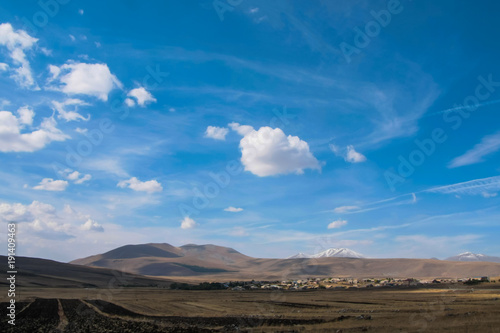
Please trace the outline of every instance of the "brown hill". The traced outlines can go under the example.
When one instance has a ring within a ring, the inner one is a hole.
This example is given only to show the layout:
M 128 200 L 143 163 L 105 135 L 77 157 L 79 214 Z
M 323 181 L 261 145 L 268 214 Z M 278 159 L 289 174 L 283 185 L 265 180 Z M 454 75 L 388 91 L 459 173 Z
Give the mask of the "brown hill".
M 111 268 L 127 272 L 132 272 L 136 274 L 156 276 L 197 276 L 216 273 L 233 272 L 237 272 L 243 267 L 244 263 L 253 258 L 244 255 L 233 249 L 214 245 L 198 245 L 190 244 L 179 247 L 175 247 L 164 243 L 160 244 L 152 243 L 147 244 L 133 245 L 126 245 L 102 254 L 72 261 L 71 264 Z
M 59 288 L 80 287 L 115 288 L 125 285 L 130 286 L 151 286 L 155 285 L 164 286 L 168 286 L 171 281 L 164 279 L 157 279 L 129 273 L 124 273 L 111 269 L 90 267 L 65 263 L 44 259 L 25 257 L 16 257 L 17 274 L 16 275 L 16 285 L 22 287 L 55 287 Z M 4 269 L 0 274 L 0 285 L 7 285 L 7 274 Z M 0 256 L 0 261 L 7 262 L 7 256 Z
M 248 257 L 230 248 L 211 245 L 196 245 L 190 244 L 179 247 L 175 247 L 168 244 L 145 244 L 141 245 L 129 245 L 98 255 L 76 260 L 70 263 L 76 264 L 110 268 L 136 274 L 167 277 L 184 278 L 191 280 L 209 280 L 213 281 L 232 280 L 281 280 L 311 277 L 326 277 L 330 276 L 349 277 L 404 277 L 427 278 L 449 277 L 453 278 L 483 276 L 498 276 L 500 272 L 500 264 L 485 262 L 456 262 L 426 259 L 366 259 L 344 258 L 290 259 L 264 259 Z

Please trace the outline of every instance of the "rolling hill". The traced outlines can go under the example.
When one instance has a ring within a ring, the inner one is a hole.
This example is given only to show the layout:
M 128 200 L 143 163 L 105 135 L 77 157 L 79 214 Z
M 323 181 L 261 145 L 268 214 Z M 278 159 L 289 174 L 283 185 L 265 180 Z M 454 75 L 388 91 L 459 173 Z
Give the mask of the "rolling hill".
M 150 243 L 149 244 L 131 245 L 126 245 L 102 254 L 72 261 L 71 264 L 110 268 L 142 275 L 161 276 L 194 276 L 205 275 L 211 273 L 238 272 L 251 257 L 246 256 L 233 249 L 214 245 L 198 245 L 190 244 L 179 247 L 175 247 L 164 243 L 160 244 Z
M 59 288 L 82 287 L 114 288 L 125 285 L 130 286 L 150 286 L 154 285 L 167 286 L 170 284 L 169 280 L 146 277 L 135 274 L 118 272 L 112 269 L 91 267 L 58 262 L 45 259 L 26 257 L 16 257 L 16 263 L 18 274 L 16 274 L 16 285 L 22 287 L 55 287 Z M 0 285 L 7 285 L 7 274 L 3 270 L 0 274 Z M 7 262 L 7 256 L 0 256 L 1 262 Z

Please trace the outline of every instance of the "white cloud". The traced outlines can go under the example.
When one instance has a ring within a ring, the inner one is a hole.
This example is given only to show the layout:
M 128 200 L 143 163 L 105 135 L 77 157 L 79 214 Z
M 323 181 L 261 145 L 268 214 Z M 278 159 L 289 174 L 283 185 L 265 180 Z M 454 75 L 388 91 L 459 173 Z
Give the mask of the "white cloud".
M 77 212 L 68 205 L 65 206 L 63 210 L 58 211 L 52 205 L 43 203 L 34 200 L 30 205 L 25 205 L 18 203 L 11 204 L 5 203 L 0 203 L 0 222 L 9 222 L 7 221 L 17 222 L 20 230 L 23 230 L 23 239 L 29 242 L 29 239 L 35 240 L 42 238 L 54 240 L 63 240 L 76 237 L 74 235 L 82 236 L 82 231 L 104 231 L 103 227 L 95 221 L 88 215 Z M 35 239 L 31 238 L 31 236 L 38 237 Z
M 84 14 L 84 10 L 83 9 L 79 9 L 78 12 L 81 16 L 82 15 Z
M 8 111 L 0 111 L 0 152 L 32 152 L 43 148 L 52 141 L 63 141 L 70 138 L 56 127 L 56 121 L 52 118 L 44 118 L 38 129 L 31 132 L 21 133 L 24 129 L 25 125 L 32 123 L 32 118 L 35 113 L 24 107 L 19 110 L 19 118 Z
M 129 107 L 134 107 L 136 104 L 134 100 L 130 98 L 126 98 L 125 100 L 125 104 Z
M 87 128 L 79 128 L 79 127 L 75 129 L 76 132 L 80 134 L 85 134 L 89 131 L 88 130 Z
M 70 39 L 73 41 L 77 40 L 76 39 L 73 35 L 69 34 Z
M 359 163 L 364 162 L 368 159 L 362 154 L 356 151 L 352 145 L 348 145 L 345 149 L 342 149 L 337 146 L 333 144 L 330 144 L 330 148 L 334 154 L 340 157 L 344 158 L 345 161 L 351 163 Z
M 484 161 L 484 157 L 488 155 L 498 151 L 500 148 L 500 131 L 498 133 L 491 135 L 483 137 L 480 143 L 476 144 L 472 149 L 468 151 L 464 154 L 453 159 L 448 165 L 449 168 L 453 168 L 479 163 Z
M 70 169 L 66 169 L 66 170 L 60 172 L 61 175 L 68 180 L 73 181 L 74 184 L 82 184 L 87 181 L 88 181 L 93 177 L 89 174 L 84 175 L 77 171 L 74 171 Z
M 125 188 L 127 187 L 135 191 L 141 191 L 151 193 L 156 192 L 160 192 L 163 190 L 162 185 L 155 180 L 153 180 L 142 182 L 135 177 L 133 177 L 128 180 L 121 181 L 116 185 L 121 188 Z
M 186 217 L 182 220 L 181 224 L 181 228 L 184 229 L 192 229 L 196 227 L 197 225 L 197 224 L 193 219 L 189 217 Z
M 149 103 L 155 102 L 157 101 L 150 92 L 148 92 L 145 88 L 141 87 L 133 89 L 126 95 L 128 96 L 136 99 L 138 105 L 142 107 L 146 107 L 144 106 Z M 134 105 L 131 105 L 127 104 L 127 105 L 132 106 Z
M 225 140 L 225 138 L 229 131 L 227 128 L 211 126 L 208 126 L 205 132 L 205 137 L 210 138 L 217 140 Z
M 104 230 L 104 228 L 100 224 L 93 220 L 89 218 L 85 223 L 80 226 L 80 229 L 86 231 L 90 231 L 103 232 Z
M 40 183 L 40 184 L 32 188 L 36 190 L 55 191 L 64 191 L 68 185 L 68 182 L 63 180 L 54 180 L 51 178 L 44 178 Z
M 349 212 L 353 210 L 358 210 L 361 208 L 358 206 L 341 206 L 334 209 L 335 214 L 336 213 L 345 213 Z
M 81 184 L 85 182 L 90 180 L 93 177 L 89 174 L 86 174 L 84 175 L 80 178 L 74 181 L 75 184 Z
M 253 127 L 248 125 L 241 125 L 238 123 L 233 123 L 235 122 L 229 124 L 230 128 L 235 131 L 242 136 L 245 136 L 255 131 Z
M 341 227 L 347 224 L 347 221 L 345 220 L 337 220 L 330 223 L 327 228 L 330 229 L 340 228 Z
M 20 65 L 20 66 L 14 69 L 14 73 L 12 76 L 21 87 L 26 88 L 32 88 L 39 89 L 33 77 L 30 64 L 26 57 L 25 51 L 31 49 L 38 40 L 30 36 L 23 30 L 14 30 L 10 23 L 4 23 L 0 25 L 0 44 L 6 47 L 10 51 L 10 56 L 14 63 Z
M 94 158 L 90 159 L 85 159 L 82 165 L 84 168 L 108 173 L 117 176 L 121 178 L 127 178 L 131 176 L 128 173 L 124 168 L 124 164 L 120 158 L 116 155 L 112 157 L 102 155 L 104 156 L 98 156 Z
M 18 119 L 21 124 L 31 126 L 33 123 L 33 119 L 35 115 L 34 111 L 30 108 L 26 106 L 19 108 L 17 111 L 19 115 Z
M 90 120 L 90 115 L 87 115 L 87 119 L 78 113 L 77 105 L 78 106 L 90 105 L 79 99 L 67 99 L 63 102 L 59 102 L 55 101 L 52 102 L 54 108 L 58 113 L 58 118 L 66 120 L 67 122 L 72 121 L 77 121 L 81 120 L 86 121 Z M 74 110 L 68 110 L 64 109 L 68 106 L 75 106 Z
M 240 212 L 244 210 L 243 208 L 238 208 L 230 206 L 230 207 L 224 209 L 224 211 L 231 212 Z
M 4 63 L 0 63 L 0 71 L 5 71 L 9 68 L 8 64 Z
M 352 163 L 357 163 L 364 162 L 366 161 L 366 157 L 360 153 L 356 152 L 353 146 L 352 145 L 348 145 L 347 148 L 346 161 Z
M 493 193 L 483 192 L 481 195 L 485 198 L 492 198 L 497 196 L 498 195 L 497 193 Z
M 44 47 L 40 47 L 39 50 L 46 56 L 51 56 L 52 54 L 52 50 L 50 50 Z
M 48 67 L 53 75 L 53 80 L 58 79 L 61 84 L 53 89 L 59 90 L 69 95 L 79 94 L 93 96 L 98 98 L 104 101 L 108 101 L 108 94 L 115 88 L 122 88 L 122 83 L 110 71 L 106 64 L 92 64 L 73 62 L 58 67 L 59 70 L 55 69 L 56 65 Z
M 320 170 L 320 164 L 310 151 L 308 143 L 295 136 L 286 136 L 280 128 L 261 127 L 257 132 L 253 127 L 244 125 L 242 126 L 236 123 L 232 123 L 228 125 L 243 137 L 240 142 L 240 147 L 242 154 L 241 161 L 247 171 L 261 177 L 290 173 L 303 174 L 304 170 L 309 168 Z
M 234 227 L 230 232 L 229 230 L 229 235 L 237 237 L 245 237 L 249 235 L 248 231 L 245 228 L 241 227 Z

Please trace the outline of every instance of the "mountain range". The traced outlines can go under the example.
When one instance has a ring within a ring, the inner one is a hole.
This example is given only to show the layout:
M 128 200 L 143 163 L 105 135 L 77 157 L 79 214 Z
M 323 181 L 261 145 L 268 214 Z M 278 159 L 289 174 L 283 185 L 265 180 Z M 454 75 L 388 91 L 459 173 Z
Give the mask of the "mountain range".
M 424 278 L 488 276 L 500 276 L 500 263 L 435 260 L 429 259 L 368 259 L 349 249 L 330 249 L 305 258 L 303 253 L 287 259 L 269 259 L 249 257 L 231 248 L 212 245 L 200 245 L 190 244 L 177 247 L 164 243 L 150 243 L 148 244 L 126 245 L 104 253 L 72 261 L 70 264 L 119 270 L 133 274 L 172 279 L 178 281 L 197 281 L 264 280 L 281 280 L 311 277 L 327 277 L 331 276 L 348 277 L 407 277 Z
M 287 258 L 288 259 L 311 258 L 321 258 L 332 257 L 355 258 L 365 258 L 364 256 L 352 250 L 345 248 L 331 248 L 324 251 L 311 255 L 300 253 L 297 254 Z
M 458 255 L 447 258 L 446 260 L 451 261 L 457 261 L 478 262 L 495 262 L 500 263 L 500 257 L 488 256 L 489 255 L 470 253 L 472 252 L 465 252 Z

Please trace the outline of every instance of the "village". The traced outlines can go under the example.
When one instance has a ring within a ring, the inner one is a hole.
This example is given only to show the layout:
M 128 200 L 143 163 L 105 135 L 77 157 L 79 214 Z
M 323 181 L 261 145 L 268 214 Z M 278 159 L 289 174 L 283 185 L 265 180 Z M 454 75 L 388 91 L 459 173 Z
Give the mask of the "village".
M 266 281 L 236 282 L 223 283 L 222 285 L 228 289 L 236 291 L 265 289 L 263 290 L 309 290 L 322 289 L 345 290 L 350 290 L 362 288 L 379 288 L 402 287 L 422 287 L 440 284 L 456 284 L 475 285 L 486 282 L 490 282 L 489 277 L 455 278 L 421 279 L 409 278 L 402 279 L 400 278 L 366 278 L 360 279 L 350 278 L 332 277 L 330 278 L 310 278 L 298 280 L 276 281 L 272 282 Z M 496 280 L 491 280 L 492 283 Z
M 350 278 L 344 277 L 314 278 L 312 277 L 303 279 L 279 281 L 241 281 L 219 282 L 205 282 L 194 285 L 174 282 L 170 285 L 170 289 L 179 290 L 230 290 L 235 291 L 258 290 L 281 290 L 298 291 L 324 289 L 337 290 L 349 290 L 379 288 L 408 288 L 449 286 L 451 285 L 474 286 L 482 283 L 497 282 L 486 276 L 480 277 L 453 278 L 418 279 L 412 278 L 393 278 L 389 277 L 383 278 Z

